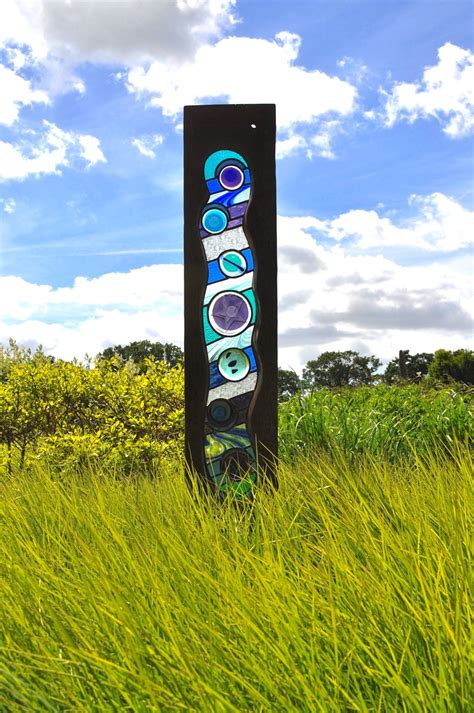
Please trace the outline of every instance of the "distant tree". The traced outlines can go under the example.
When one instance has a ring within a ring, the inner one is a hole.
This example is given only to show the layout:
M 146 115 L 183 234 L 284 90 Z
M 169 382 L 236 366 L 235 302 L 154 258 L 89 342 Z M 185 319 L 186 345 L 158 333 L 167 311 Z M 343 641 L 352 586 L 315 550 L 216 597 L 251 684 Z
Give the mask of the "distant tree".
M 428 369 L 434 358 L 434 354 L 430 353 L 418 353 L 410 356 L 409 350 L 404 350 L 399 352 L 399 358 L 396 357 L 389 362 L 385 370 L 383 377 L 384 381 L 391 385 L 399 379 L 406 379 L 412 381 L 418 381 L 424 376 L 428 374 Z
M 124 361 L 130 360 L 139 365 L 148 357 L 152 357 L 157 361 L 163 361 L 171 367 L 175 366 L 183 359 L 183 351 L 177 346 L 170 343 L 150 342 L 149 340 L 133 341 L 126 346 L 118 345 L 106 348 L 102 353 L 98 355 L 100 359 L 108 359 L 119 356 Z
M 301 388 L 301 380 L 297 373 L 293 370 L 286 370 L 278 367 L 278 401 L 286 401 L 298 392 Z
M 474 351 L 465 349 L 460 349 L 455 351 L 451 351 L 440 349 L 435 352 L 433 361 L 429 368 L 429 375 L 437 380 L 447 382 L 452 380 L 469 384 L 474 384 Z
M 354 386 L 373 383 L 376 378 L 376 373 L 382 363 L 376 356 L 363 356 L 353 350 L 342 351 L 324 352 L 315 360 L 309 360 L 303 371 L 302 383 L 305 388 L 311 390 L 326 387 L 330 388 L 335 387 Z

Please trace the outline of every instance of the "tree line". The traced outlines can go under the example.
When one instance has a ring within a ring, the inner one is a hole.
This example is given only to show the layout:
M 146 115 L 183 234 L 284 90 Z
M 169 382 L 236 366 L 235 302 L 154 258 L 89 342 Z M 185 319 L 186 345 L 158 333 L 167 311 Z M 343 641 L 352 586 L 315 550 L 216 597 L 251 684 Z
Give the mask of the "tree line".
M 409 350 L 403 350 L 387 364 L 385 370 L 381 372 L 382 362 L 375 355 L 365 356 L 355 351 L 326 351 L 313 360 L 309 360 L 304 368 L 301 377 L 293 370 L 279 368 L 278 373 L 279 392 L 280 398 L 287 398 L 299 391 L 311 391 L 322 388 L 339 388 L 371 384 L 381 382 L 389 384 L 408 382 L 417 383 L 428 377 L 439 382 L 455 381 L 470 384 L 474 384 L 474 352 L 466 349 L 451 351 L 440 349 L 433 353 L 426 352 L 411 354 Z M 143 340 L 132 342 L 125 346 L 119 345 L 107 348 L 98 355 L 99 359 L 117 358 L 123 363 L 131 361 L 137 365 L 139 370 L 147 358 L 163 361 L 172 368 L 184 360 L 183 352 L 177 345 Z
M 451 381 L 474 384 L 474 352 L 466 349 L 451 351 L 440 349 L 433 353 L 426 352 L 411 354 L 409 350 L 400 350 L 398 356 L 393 358 L 381 373 L 382 362 L 375 355 L 365 356 L 355 351 L 325 351 L 314 360 L 309 360 L 304 368 L 301 376 L 293 370 L 278 368 L 278 382 L 279 400 L 285 400 L 300 391 L 308 392 L 323 388 L 335 388 L 352 387 L 383 382 L 389 384 L 409 382 L 416 383 L 429 378 L 437 382 L 447 383 Z M 99 360 L 118 358 L 122 364 L 131 361 L 137 365 L 139 372 L 148 357 L 173 367 L 183 362 L 184 356 L 183 352 L 177 345 L 143 340 L 132 342 L 125 346 L 119 345 L 107 348 L 97 356 Z
M 280 400 L 286 400 L 299 392 L 310 392 L 324 388 L 340 388 L 374 384 L 383 382 L 387 384 L 404 383 L 418 383 L 424 380 L 441 383 L 458 382 L 474 385 L 474 351 L 463 349 L 452 351 L 440 349 L 433 353 L 424 353 L 410 354 L 409 350 L 400 350 L 398 357 L 393 358 L 381 373 L 382 362 L 374 355 L 364 356 L 355 351 L 326 351 L 314 360 L 309 360 L 303 369 L 301 377 L 295 371 L 278 368 L 278 391 Z

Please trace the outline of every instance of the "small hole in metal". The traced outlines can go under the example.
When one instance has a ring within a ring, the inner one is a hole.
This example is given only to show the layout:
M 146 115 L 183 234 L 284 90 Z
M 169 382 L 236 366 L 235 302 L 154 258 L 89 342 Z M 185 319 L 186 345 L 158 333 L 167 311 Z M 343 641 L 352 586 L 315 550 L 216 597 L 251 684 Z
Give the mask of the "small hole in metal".
M 251 126 L 252 129 L 256 129 L 256 124 L 252 123 Z

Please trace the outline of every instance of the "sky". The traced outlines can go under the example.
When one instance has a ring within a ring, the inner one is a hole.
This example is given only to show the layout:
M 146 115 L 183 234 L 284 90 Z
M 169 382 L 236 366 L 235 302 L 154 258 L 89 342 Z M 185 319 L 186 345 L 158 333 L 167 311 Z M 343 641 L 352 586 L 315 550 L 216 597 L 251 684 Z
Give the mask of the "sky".
M 350 349 L 388 361 L 405 348 L 413 353 L 473 347 L 472 307 L 474 212 L 473 206 L 474 64 L 473 4 L 458 0 L 0 0 L 0 342 L 6 344 L 10 337 L 33 348 L 41 343 L 47 353 L 68 359 L 95 355 L 106 347 L 144 339 L 183 345 L 182 107 L 189 104 L 275 103 L 277 111 L 277 188 L 279 276 L 279 364 L 297 370 L 324 351 Z

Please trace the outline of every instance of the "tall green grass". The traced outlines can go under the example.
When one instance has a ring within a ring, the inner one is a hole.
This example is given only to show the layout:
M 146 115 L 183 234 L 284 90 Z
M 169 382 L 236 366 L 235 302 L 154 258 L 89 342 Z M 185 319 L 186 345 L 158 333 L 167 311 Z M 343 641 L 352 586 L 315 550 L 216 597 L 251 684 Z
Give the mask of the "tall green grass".
M 45 469 L 0 480 L 0 711 L 373 711 L 441 712 L 473 711 L 472 642 L 472 461 L 461 445 L 448 456 L 442 452 L 412 461 L 410 468 L 367 457 L 353 462 L 339 451 L 280 467 L 280 490 L 273 496 L 263 493 L 243 510 L 229 502 L 219 505 L 193 495 L 185 485 L 181 466 L 172 464 L 155 479 L 122 480 L 95 470 L 78 477 L 55 478 Z
M 441 449 L 451 452 L 455 443 L 472 445 L 474 405 L 474 391 L 466 387 L 433 389 L 414 384 L 402 386 L 380 385 L 338 390 L 321 390 L 305 396 L 298 395 L 280 406 L 280 455 L 285 458 L 294 458 L 300 453 L 306 454 L 323 450 L 329 453 L 343 451 L 352 457 L 364 454 L 372 454 L 394 462 L 413 457 L 417 458 Z

